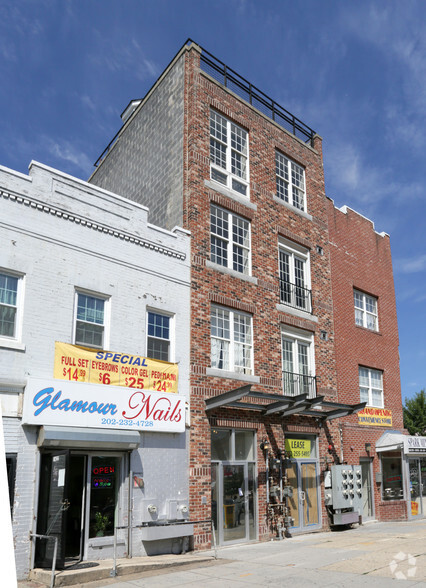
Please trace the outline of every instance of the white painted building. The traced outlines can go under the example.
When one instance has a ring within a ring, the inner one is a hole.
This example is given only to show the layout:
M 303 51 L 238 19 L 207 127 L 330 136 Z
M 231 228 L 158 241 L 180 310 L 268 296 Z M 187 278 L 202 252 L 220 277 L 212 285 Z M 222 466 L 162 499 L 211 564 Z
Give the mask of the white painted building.
M 118 556 L 163 553 L 181 550 L 185 537 L 192 535 L 192 525 L 186 524 L 188 495 L 189 304 L 190 280 L 189 233 L 179 227 L 169 231 L 147 224 L 148 208 L 33 161 L 27 176 L 0 166 L 0 392 L 11 499 L 13 533 L 18 578 L 25 578 L 32 567 L 51 565 L 54 539 L 30 539 L 30 533 L 58 537 L 58 565 L 112 557 L 114 526 L 117 530 Z M 100 350 L 110 350 L 110 356 L 100 355 Z

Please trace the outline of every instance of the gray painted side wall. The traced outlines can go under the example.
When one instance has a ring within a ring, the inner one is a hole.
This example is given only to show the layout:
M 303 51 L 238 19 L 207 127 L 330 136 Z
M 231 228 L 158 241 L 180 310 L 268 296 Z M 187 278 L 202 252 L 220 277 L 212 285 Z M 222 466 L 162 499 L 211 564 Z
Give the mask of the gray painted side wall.
M 148 308 L 173 314 L 173 361 L 179 362 L 179 393 L 189 399 L 190 268 L 189 233 L 179 228 L 169 231 L 147 224 L 148 210 L 141 205 L 36 163 L 32 163 L 28 177 L 0 166 L 0 270 L 18 272 L 23 278 L 22 331 L 15 341 L 0 336 L 0 401 L 3 413 L 6 452 L 17 454 L 17 464 L 13 516 L 13 532 L 18 579 L 28 576 L 32 551 L 29 533 L 36 530 L 36 510 L 39 467 L 37 440 L 38 426 L 21 426 L 22 396 L 28 376 L 52 379 L 55 341 L 72 343 L 75 288 L 81 288 L 110 297 L 110 335 L 105 347 L 110 350 L 145 356 L 147 343 L 146 322 Z M 143 472 L 144 490 L 135 489 L 133 525 L 140 524 L 146 505 L 144 500 L 158 497 L 160 510 L 165 508 L 165 500 L 188 496 L 188 445 L 186 434 L 156 433 L 141 433 L 141 447 L 133 452 L 131 460 L 134 470 Z M 134 555 L 171 550 L 171 541 L 143 543 L 135 532 L 133 547 Z M 126 524 L 128 511 L 128 471 L 123 458 L 124 475 L 119 502 L 119 524 Z M 99 558 L 112 557 L 112 544 L 97 551 Z M 103 385 L 99 384 L 99 394 L 102 395 Z
M 184 87 L 184 55 L 182 55 L 172 67 L 136 113 L 127 127 L 123 129 L 111 150 L 90 178 L 90 183 L 115 192 L 125 197 L 145 205 L 149 208 L 149 222 L 170 229 L 175 226 L 182 226 L 183 189 Z

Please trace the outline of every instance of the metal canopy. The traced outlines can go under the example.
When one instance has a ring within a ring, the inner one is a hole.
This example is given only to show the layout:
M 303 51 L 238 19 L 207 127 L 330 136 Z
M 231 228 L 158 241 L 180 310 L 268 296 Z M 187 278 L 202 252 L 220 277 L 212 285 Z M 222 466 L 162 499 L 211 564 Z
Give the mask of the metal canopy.
M 332 402 L 324 400 L 324 396 L 309 398 L 307 394 L 302 394 L 295 396 L 282 396 L 280 397 L 275 394 L 269 394 L 250 390 L 252 385 L 247 385 L 205 400 L 207 411 L 220 407 L 237 408 L 262 412 L 265 417 L 274 414 L 284 417 L 295 414 L 313 417 L 322 421 L 326 421 L 346 416 L 363 409 L 367 403 L 361 403 L 353 405 Z M 245 397 L 249 397 L 260 402 L 239 402 Z

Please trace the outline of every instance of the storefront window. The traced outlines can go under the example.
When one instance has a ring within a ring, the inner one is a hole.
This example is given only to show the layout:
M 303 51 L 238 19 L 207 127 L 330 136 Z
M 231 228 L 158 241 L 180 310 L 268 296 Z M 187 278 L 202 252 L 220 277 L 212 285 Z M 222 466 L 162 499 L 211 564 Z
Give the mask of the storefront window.
M 230 442 L 231 440 L 231 430 L 222 430 L 212 429 L 211 447 L 212 455 L 212 460 L 216 460 L 229 461 L 231 458 Z
M 383 491 L 383 500 L 397 500 L 403 498 L 402 469 L 401 456 L 400 452 L 387 452 L 386 455 L 382 455 L 382 473 L 383 481 L 382 485 Z
M 114 535 L 114 528 L 115 514 L 119 481 L 119 466 L 120 458 L 116 457 L 94 457 L 92 458 L 91 471 L 91 493 L 90 516 L 90 526 L 89 533 L 90 537 L 109 536 Z

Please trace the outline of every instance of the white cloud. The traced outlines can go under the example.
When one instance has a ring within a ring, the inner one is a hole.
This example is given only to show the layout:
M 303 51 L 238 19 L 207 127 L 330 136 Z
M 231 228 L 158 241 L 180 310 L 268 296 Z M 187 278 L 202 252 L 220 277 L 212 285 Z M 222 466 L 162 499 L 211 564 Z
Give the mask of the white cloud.
M 416 257 L 405 258 L 405 259 L 402 258 L 394 261 L 394 266 L 397 271 L 404 274 L 411 273 L 415 273 L 422 272 L 426 270 L 426 254 L 421 254 Z
M 86 154 L 82 152 L 79 148 L 67 141 L 58 142 L 46 137 L 46 147 L 49 153 L 60 160 L 71 163 L 79 169 L 86 173 L 93 167 L 93 163 Z

